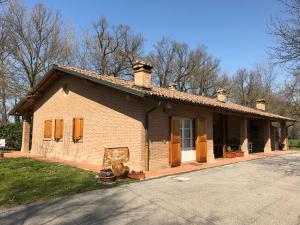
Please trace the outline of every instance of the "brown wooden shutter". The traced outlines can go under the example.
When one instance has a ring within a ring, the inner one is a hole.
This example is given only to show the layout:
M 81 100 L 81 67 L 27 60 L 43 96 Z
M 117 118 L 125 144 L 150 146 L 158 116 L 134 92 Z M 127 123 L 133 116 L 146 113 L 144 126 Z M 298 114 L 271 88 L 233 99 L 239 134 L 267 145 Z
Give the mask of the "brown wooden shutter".
M 64 126 L 63 121 L 62 119 L 56 119 L 55 122 L 55 131 L 54 135 L 55 139 L 59 139 L 63 138 L 63 124 Z
M 51 138 L 52 136 L 52 120 L 45 120 L 44 125 L 44 138 Z
M 83 138 L 83 118 L 79 118 L 79 139 L 82 140 Z
M 207 162 L 207 137 L 206 126 L 206 122 L 204 118 L 197 118 L 196 121 L 196 160 L 200 162 Z
M 75 141 L 82 140 L 83 138 L 83 118 L 74 118 L 73 121 L 73 138 Z
M 181 164 L 181 159 L 180 140 L 180 119 L 175 117 L 172 117 L 171 120 L 171 125 L 170 144 L 169 157 L 170 165 L 173 166 L 177 166 Z

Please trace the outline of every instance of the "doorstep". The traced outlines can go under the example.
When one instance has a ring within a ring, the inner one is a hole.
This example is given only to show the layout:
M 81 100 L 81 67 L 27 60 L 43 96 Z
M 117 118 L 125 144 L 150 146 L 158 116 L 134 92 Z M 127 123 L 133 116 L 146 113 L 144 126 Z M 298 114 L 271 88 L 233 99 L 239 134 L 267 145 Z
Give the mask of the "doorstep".
M 151 179 L 166 176 L 184 173 L 210 168 L 232 164 L 241 162 L 246 161 L 258 159 L 269 157 L 274 157 L 282 155 L 295 153 L 298 151 L 294 151 L 290 150 L 288 151 L 274 151 L 267 153 L 252 153 L 247 156 L 242 157 L 230 158 L 218 158 L 213 161 L 214 162 L 204 163 L 192 162 L 188 163 L 184 163 L 180 166 L 176 167 L 168 168 L 160 170 L 150 171 L 145 172 L 145 179 Z

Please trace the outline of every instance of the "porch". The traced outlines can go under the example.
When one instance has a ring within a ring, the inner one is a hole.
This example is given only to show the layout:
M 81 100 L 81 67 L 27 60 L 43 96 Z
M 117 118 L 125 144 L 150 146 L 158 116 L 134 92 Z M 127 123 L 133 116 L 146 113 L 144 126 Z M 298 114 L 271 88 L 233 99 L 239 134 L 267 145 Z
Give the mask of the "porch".
M 240 151 L 246 156 L 253 153 L 267 153 L 276 150 L 288 150 L 287 125 L 285 121 L 273 120 L 263 118 L 249 117 L 227 113 L 213 113 L 213 142 L 214 144 L 213 149 L 215 158 L 226 158 L 227 152 Z

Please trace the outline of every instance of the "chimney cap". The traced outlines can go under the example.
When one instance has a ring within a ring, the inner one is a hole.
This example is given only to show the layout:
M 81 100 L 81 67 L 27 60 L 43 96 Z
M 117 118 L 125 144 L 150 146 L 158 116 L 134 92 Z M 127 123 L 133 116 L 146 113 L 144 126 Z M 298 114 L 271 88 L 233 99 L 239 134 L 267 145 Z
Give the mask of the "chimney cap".
M 142 60 L 136 60 L 135 64 L 133 66 L 133 70 L 136 71 L 144 70 L 145 71 L 151 72 L 151 71 L 153 67 L 151 64 L 146 63 Z
M 266 103 L 266 102 L 264 98 L 259 98 L 255 101 L 258 103 Z
M 176 90 L 177 88 L 177 84 L 175 83 L 171 83 L 168 85 L 168 89 L 171 90 Z
M 217 94 L 226 94 L 226 90 L 223 88 L 218 88 L 217 90 Z
M 218 88 L 220 89 L 217 89 L 217 100 L 224 103 L 227 101 L 226 90 L 222 88 Z

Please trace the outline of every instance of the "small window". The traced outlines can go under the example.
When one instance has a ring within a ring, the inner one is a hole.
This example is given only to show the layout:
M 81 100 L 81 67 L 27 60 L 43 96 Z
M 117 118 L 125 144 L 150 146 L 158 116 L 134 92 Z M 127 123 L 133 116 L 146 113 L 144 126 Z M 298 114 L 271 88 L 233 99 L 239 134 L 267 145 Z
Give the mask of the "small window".
M 55 119 L 55 129 L 54 136 L 55 140 L 59 140 L 63 138 L 63 130 L 64 126 L 63 126 L 64 124 L 62 119 Z
M 44 125 L 44 138 L 50 139 L 52 136 L 52 120 L 45 120 Z
M 73 121 L 73 140 L 76 142 L 83 139 L 83 118 L 74 118 Z

